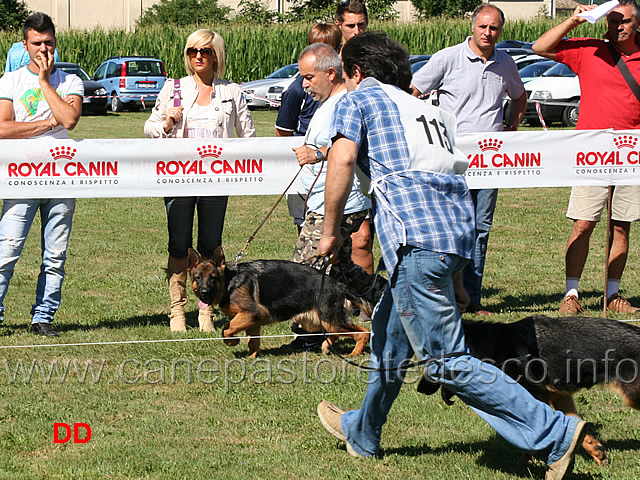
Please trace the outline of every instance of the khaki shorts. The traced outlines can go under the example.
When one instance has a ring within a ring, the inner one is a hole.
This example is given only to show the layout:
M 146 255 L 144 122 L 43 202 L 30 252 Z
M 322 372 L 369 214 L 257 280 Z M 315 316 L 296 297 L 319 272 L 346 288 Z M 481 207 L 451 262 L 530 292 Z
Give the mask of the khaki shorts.
M 566 216 L 573 220 L 600 221 L 601 215 L 607 204 L 608 192 L 608 187 L 604 186 L 591 186 L 587 187 L 573 187 L 571 193 L 568 209 Z M 640 186 L 615 186 L 612 201 L 612 219 L 617 221 L 632 222 L 640 220 Z

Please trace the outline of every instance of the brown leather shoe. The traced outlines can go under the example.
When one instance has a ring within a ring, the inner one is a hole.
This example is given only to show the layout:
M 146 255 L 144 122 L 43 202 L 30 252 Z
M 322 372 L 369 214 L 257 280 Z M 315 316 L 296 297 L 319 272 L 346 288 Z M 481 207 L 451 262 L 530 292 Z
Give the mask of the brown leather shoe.
M 566 295 L 563 299 L 559 308 L 559 313 L 562 315 L 576 315 L 585 311 L 581 306 L 578 299 L 576 295 Z
M 469 305 L 466 309 L 466 313 L 469 313 L 484 316 L 494 315 L 494 313 L 487 310 L 480 304 L 477 304 L 473 305 Z
M 616 293 L 609 297 L 607 301 L 607 309 L 615 312 L 622 313 L 637 313 L 640 309 L 632 306 L 630 302 L 626 299 L 620 296 Z

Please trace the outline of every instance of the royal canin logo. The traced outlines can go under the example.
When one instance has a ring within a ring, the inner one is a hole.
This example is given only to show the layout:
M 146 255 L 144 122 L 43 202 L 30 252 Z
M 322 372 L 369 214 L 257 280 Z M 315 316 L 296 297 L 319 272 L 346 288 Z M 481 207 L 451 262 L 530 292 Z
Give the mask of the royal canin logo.
M 479 147 L 482 152 L 489 151 L 499 151 L 503 143 L 504 142 L 496 139 L 487 138 L 489 139 L 484 139 L 478 142 Z
M 216 146 L 207 145 L 203 145 L 203 146 L 196 149 L 201 159 L 203 159 L 208 157 L 219 158 L 221 154 L 223 149 Z
M 640 152 L 635 148 L 638 142 L 638 138 L 632 135 L 619 135 L 613 138 L 613 142 L 616 148 L 611 150 L 595 151 L 580 151 L 576 153 L 575 167 L 601 167 L 605 166 L 614 167 L 637 166 L 640 165 Z
M 638 140 L 637 138 L 630 135 L 624 135 L 613 138 L 614 143 L 617 149 L 626 148 L 635 148 Z
M 30 161 L 9 163 L 7 167 L 8 171 L 8 177 L 22 178 L 73 177 L 114 177 L 118 176 L 118 161 L 85 161 L 75 158 L 79 153 L 77 149 L 70 146 L 56 146 L 48 149 L 51 159 L 48 161 L 40 161 L 36 160 Z
M 63 147 L 57 147 L 50 149 L 50 153 L 51 157 L 55 160 L 65 159 L 68 160 L 72 160 L 75 155 L 77 150 L 75 148 L 67 147 L 61 146 Z
M 156 162 L 156 174 L 160 176 L 181 176 L 204 175 L 232 175 L 263 174 L 263 159 L 220 159 L 224 148 L 214 145 L 202 145 L 196 149 L 199 159 L 160 161 Z
M 477 144 L 481 153 L 469 154 L 467 157 L 469 161 L 469 169 L 502 169 L 541 168 L 541 152 L 501 152 L 504 142 L 496 138 L 489 137 L 478 141 Z

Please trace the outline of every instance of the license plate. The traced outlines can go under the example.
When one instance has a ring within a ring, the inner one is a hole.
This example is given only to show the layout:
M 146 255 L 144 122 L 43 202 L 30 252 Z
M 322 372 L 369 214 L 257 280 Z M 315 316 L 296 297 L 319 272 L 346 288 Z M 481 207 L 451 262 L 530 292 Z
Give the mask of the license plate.
M 143 88 L 150 89 L 155 87 L 155 83 L 139 83 L 138 86 L 139 88 Z

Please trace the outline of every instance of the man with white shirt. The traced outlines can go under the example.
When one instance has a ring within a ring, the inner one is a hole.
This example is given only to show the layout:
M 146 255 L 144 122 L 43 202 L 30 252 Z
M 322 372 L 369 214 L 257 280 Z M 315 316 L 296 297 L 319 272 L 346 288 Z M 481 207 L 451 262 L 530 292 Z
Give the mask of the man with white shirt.
M 329 130 L 335 106 L 346 91 L 342 76 L 342 62 L 335 50 L 326 44 L 316 43 L 305 48 L 299 58 L 300 73 L 305 90 L 320 104 L 310 122 L 306 133 L 304 145 L 293 149 L 300 165 L 304 166 L 301 176 L 302 183 L 308 195 L 305 219 L 293 253 L 292 261 L 311 265 L 319 269 L 323 266 L 317 251 L 318 243 L 323 233 L 324 207 L 324 195 L 326 180 L 326 167 L 325 163 L 329 142 Z M 351 289 L 365 293 L 374 282 L 376 286 L 366 299 L 375 304 L 386 282 L 383 277 L 369 274 L 353 262 L 351 256 L 351 234 L 357 231 L 366 219 L 372 202 L 360 191 L 360 184 L 356 179 L 352 184 L 341 223 L 341 231 L 345 239 L 339 255 L 339 263 L 330 267 L 329 273 L 342 281 L 346 278 Z M 310 350 L 321 345 L 323 338 L 298 337 L 290 347 Z M 296 328 L 296 333 L 308 333 Z
M 517 129 L 526 107 L 526 92 L 513 59 L 507 54 L 494 48 L 499 39 L 504 25 L 504 13 L 493 5 L 481 4 L 474 12 L 472 18 L 472 35 L 463 42 L 435 53 L 427 64 L 414 75 L 412 85 L 415 96 L 438 89 L 439 107 L 456 115 L 458 133 L 513 131 Z M 498 195 L 498 189 L 471 190 L 476 218 L 476 229 L 473 256 L 463 272 L 464 286 L 470 297 L 470 303 L 465 312 L 480 315 L 492 314 L 481 305 L 481 290 L 488 242 Z M 506 128 L 503 124 L 503 99 L 506 93 L 513 100 Z
M 37 12 L 28 17 L 23 28 L 24 46 L 30 57 L 30 63 L 14 72 L 8 72 L 0 78 L 0 138 L 9 139 L 43 138 L 48 137 L 59 139 L 68 138 L 67 131 L 75 128 L 81 114 L 84 91 L 81 79 L 75 75 L 65 73 L 54 67 L 54 53 L 56 46 L 55 28 L 49 15 Z M 31 310 L 32 319 L 31 328 L 34 333 L 43 336 L 58 336 L 57 332 L 51 327 L 54 315 L 60 305 L 65 261 L 75 204 L 75 199 L 32 199 L 18 200 L 4 199 L 0 221 L 0 322 L 4 320 L 4 299 L 17 262 L 34 218 L 39 208 L 42 222 L 42 263 L 37 282 L 36 298 Z

